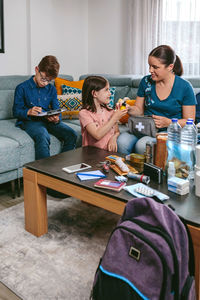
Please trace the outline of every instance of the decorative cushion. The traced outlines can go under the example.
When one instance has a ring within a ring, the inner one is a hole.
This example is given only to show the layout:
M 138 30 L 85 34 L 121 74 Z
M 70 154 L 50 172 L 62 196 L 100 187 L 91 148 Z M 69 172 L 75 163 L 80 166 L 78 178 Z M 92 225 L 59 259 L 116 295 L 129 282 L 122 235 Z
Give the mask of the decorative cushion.
M 108 106 L 112 108 L 114 107 L 114 99 L 115 95 L 116 87 L 110 87 L 111 96 L 110 97 L 110 101 Z
M 62 95 L 67 95 L 74 96 L 72 95 L 76 96 L 78 95 L 82 97 L 82 90 L 78 88 L 65 85 L 66 84 L 62 84 L 61 86 L 62 90 Z
M 130 115 L 128 113 L 122 117 L 119 121 L 123 124 L 128 123 L 128 120 Z M 135 101 L 137 100 L 133 100 L 129 99 L 131 100 L 126 100 L 126 104 L 131 105 L 129 106 L 134 106 L 135 105 Z
M 55 85 L 57 92 L 58 95 L 61 95 L 62 93 L 62 89 L 61 85 L 64 85 L 77 88 L 82 89 L 83 84 L 84 80 L 76 81 L 71 81 L 57 77 L 55 80 Z
M 63 95 L 58 95 L 58 99 L 60 107 L 68 108 L 67 109 L 67 111 L 63 112 L 62 115 L 63 119 L 70 118 L 78 118 L 78 114 L 82 106 L 82 94 L 80 89 L 71 87 L 70 86 L 62 85 Z

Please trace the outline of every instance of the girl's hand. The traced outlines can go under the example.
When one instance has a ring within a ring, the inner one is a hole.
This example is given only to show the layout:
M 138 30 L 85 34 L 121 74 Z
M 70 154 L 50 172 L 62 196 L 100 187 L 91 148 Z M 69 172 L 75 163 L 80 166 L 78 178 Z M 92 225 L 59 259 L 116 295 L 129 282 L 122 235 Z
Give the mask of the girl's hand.
M 127 108 L 126 108 L 122 110 L 121 111 L 120 107 L 117 107 L 114 112 L 113 114 L 113 118 L 114 118 L 116 122 L 122 118 L 123 116 L 127 114 Z
M 112 137 L 111 137 L 108 143 L 108 151 L 117 152 L 117 140 L 115 136 L 114 136 Z
M 152 115 L 152 117 L 154 120 L 156 127 L 157 128 L 161 128 L 168 127 L 170 125 L 171 121 L 171 119 L 167 118 L 162 116 Z

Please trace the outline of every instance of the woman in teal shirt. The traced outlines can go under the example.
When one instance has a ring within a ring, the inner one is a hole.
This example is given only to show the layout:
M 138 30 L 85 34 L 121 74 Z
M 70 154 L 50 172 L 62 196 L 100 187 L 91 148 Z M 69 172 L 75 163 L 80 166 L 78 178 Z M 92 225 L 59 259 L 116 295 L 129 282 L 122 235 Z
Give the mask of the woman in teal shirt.
M 166 131 L 171 122 L 171 118 L 178 118 L 179 124 L 183 127 L 189 117 L 195 120 L 196 106 L 196 98 L 191 84 L 187 81 L 180 77 L 183 73 L 183 69 L 181 61 L 172 48 L 166 45 L 161 45 L 152 50 L 149 55 L 148 59 L 150 75 L 143 77 L 140 83 L 137 94 L 136 102 L 134 106 L 127 106 L 129 114 L 133 116 L 144 115 L 150 115 L 153 117 L 156 126 L 159 131 Z M 123 132 L 118 138 L 118 152 L 125 154 L 128 154 L 134 152 L 143 154 L 145 150 L 147 141 L 155 141 L 155 138 L 145 136 L 139 139 L 128 132 Z

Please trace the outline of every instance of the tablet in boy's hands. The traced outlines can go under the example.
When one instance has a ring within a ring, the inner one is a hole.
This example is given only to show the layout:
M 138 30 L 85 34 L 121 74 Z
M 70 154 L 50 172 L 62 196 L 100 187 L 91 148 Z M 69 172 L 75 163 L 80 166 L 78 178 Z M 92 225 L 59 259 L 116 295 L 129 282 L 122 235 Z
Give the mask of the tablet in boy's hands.
M 76 172 L 90 168 L 91 168 L 91 166 L 85 163 L 80 163 L 78 164 L 62 168 L 62 170 L 68 173 L 71 173 Z
M 39 112 L 37 116 L 39 117 L 48 116 L 56 115 L 61 113 L 67 110 L 66 108 L 58 108 L 58 109 L 46 111 L 42 111 L 40 114 Z

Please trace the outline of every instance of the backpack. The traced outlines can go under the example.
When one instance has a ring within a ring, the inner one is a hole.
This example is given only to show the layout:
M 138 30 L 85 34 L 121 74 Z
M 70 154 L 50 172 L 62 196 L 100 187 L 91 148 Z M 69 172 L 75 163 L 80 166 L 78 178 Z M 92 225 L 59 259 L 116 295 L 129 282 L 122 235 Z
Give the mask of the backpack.
M 194 269 L 194 256 L 191 238 L 188 233 L 184 224 L 171 208 L 155 201 L 154 199 L 145 197 L 133 199 L 127 203 L 124 212 L 117 225 L 112 232 L 109 239 L 104 253 L 99 263 L 95 276 L 91 295 L 91 299 L 96 300 L 138 300 L 142 299 L 161 300 L 179 299 L 183 300 L 192 300 L 196 299 L 195 292 Z

